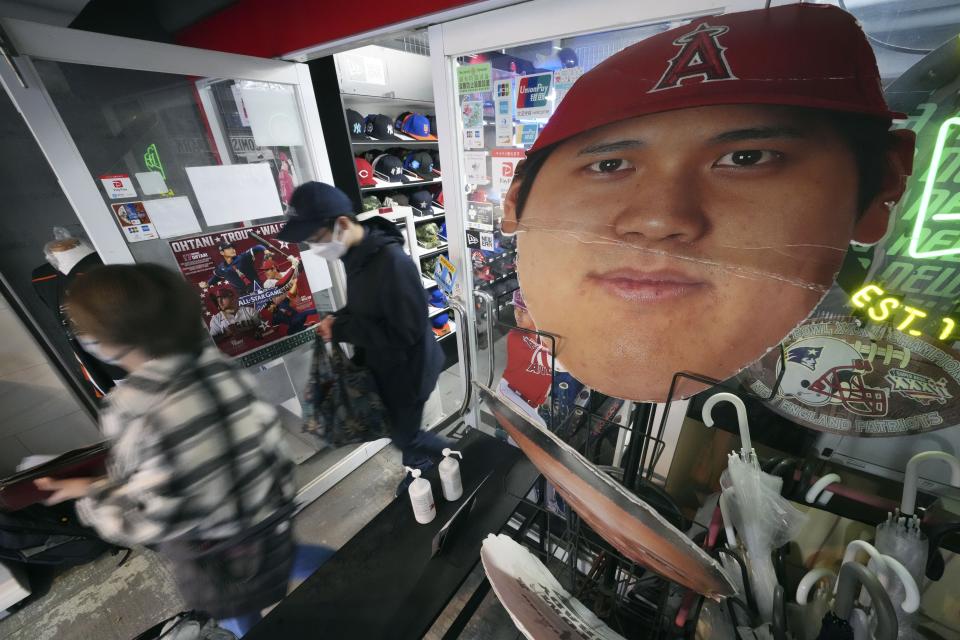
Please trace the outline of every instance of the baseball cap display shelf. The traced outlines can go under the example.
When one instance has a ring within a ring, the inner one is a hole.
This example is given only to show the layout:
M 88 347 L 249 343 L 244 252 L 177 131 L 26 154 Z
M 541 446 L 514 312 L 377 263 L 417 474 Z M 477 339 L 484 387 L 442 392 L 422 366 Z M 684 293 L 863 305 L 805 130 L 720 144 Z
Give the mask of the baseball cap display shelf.
M 394 143 L 398 146 L 405 148 L 437 148 L 439 143 L 436 141 L 403 141 Z M 364 149 L 384 147 L 387 141 L 371 140 L 369 141 L 353 141 L 352 146 L 357 149 Z
M 445 218 L 445 212 L 441 210 L 440 212 L 433 215 L 427 216 L 414 216 L 414 224 L 421 224 L 427 222 L 436 221 Z M 436 207 L 433 208 L 436 209 Z
M 418 247 L 418 258 L 422 260 L 428 258 L 433 257 L 439 254 L 447 252 L 448 244 L 444 242 L 435 248 L 429 248 Z
M 442 179 L 439 177 L 433 180 L 418 181 L 407 183 L 382 181 L 378 179 L 378 184 L 374 186 L 360 188 L 363 193 L 369 192 L 415 188 L 417 187 L 421 188 L 425 186 L 440 184 L 442 183 Z

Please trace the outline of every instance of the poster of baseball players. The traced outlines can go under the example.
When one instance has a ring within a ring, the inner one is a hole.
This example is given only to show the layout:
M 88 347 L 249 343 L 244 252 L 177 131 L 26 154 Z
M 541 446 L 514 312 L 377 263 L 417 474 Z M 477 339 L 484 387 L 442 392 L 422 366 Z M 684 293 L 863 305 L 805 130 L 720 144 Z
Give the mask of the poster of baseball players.
M 318 317 L 306 276 L 302 269 L 298 247 L 274 239 L 283 224 L 269 224 L 255 227 L 236 229 L 178 239 L 170 243 L 179 268 L 187 280 L 195 286 L 204 303 L 204 322 L 218 347 L 229 356 L 237 356 L 299 332 L 317 323 Z

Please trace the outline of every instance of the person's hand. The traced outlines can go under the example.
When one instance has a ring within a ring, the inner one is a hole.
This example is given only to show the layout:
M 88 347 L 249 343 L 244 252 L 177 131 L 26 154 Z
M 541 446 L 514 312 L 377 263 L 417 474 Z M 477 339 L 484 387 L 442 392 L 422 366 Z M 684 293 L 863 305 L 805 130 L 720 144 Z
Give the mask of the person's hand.
M 329 315 L 324 317 L 317 326 L 317 332 L 325 341 L 330 342 L 332 339 L 332 330 L 335 319 L 334 315 Z
M 289 258 L 289 262 L 292 268 L 296 269 L 299 265 L 300 264 L 300 260 L 299 258 L 294 256 L 290 256 Z
M 39 490 L 54 492 L 43 502 L 47 505 L 54 505 L 69 500 L 79 499 L 85 497 L 89 492 L 90 486 L 98 479 L 92 478 L 80 478 L 58 479 L 47 477 L 34 480 L 35 485 Z
M 206 291 L 209 285 L 206 281 L 202 281 L 198 283 L 201 290 Z

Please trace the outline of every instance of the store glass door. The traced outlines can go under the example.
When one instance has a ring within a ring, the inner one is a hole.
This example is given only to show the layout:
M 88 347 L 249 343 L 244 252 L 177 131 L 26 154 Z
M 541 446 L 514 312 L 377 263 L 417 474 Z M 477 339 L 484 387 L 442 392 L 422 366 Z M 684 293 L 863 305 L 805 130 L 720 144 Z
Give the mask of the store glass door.
M 295 185 L 312 180 L 332 182 L 310 77 L 305 65 L 190 49 L 4 19 L 1 24 L 15 50 L 8 63 L 0 64 L 2 83 L 33 134 L 82 224 L 82 239 L 90 243 L 104 263 L 143 262 L 162 264 L 181 273 L 198 290 L 211 338 L 225 354 L 236 358 L 257 377 L 259 395 L 280 408 L 297 463 L 301 463 L 301 485 L 318 491 L 317 478 L 339 459 L 319 455 L 313 438 L 300 432 L 300 394 L 306 383 L 314 332 L 310 328 L 320 316 L 344 303 L 340 268 L 275 238 Z

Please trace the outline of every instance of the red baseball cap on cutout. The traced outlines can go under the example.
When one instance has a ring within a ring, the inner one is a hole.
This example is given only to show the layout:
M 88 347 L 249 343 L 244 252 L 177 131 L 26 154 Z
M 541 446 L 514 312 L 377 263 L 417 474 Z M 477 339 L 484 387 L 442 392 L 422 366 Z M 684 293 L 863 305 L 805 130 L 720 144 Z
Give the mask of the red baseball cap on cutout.
M 366 159 L 357 157 L 355 160 L 356 171 L 358 180 L 361 187 L 376 186 L 377 183 L 374 177 L 374 171 L 372 166 Z
M 796 4 L 701 18 L 689 24 L 660 33 L 622 50 L 579 78 L 563 99 L 528 154 L 600 126 L 643 115 L 699 106 L 743 104 L 784 105 L 856 113 L 888 120 L 907 116 L 889 110 L 884 98 L 875 57 L 865 35 L 852 15 L 830 5 Z

